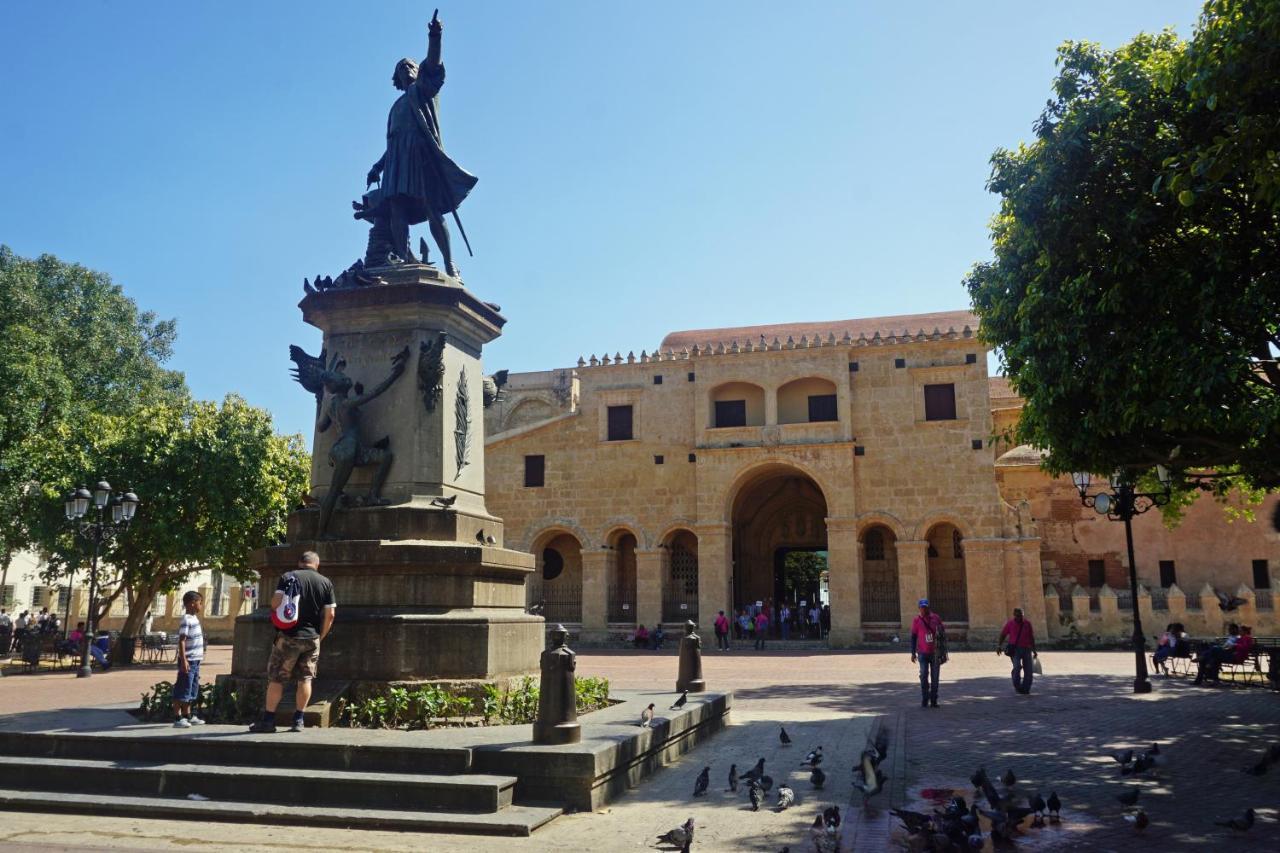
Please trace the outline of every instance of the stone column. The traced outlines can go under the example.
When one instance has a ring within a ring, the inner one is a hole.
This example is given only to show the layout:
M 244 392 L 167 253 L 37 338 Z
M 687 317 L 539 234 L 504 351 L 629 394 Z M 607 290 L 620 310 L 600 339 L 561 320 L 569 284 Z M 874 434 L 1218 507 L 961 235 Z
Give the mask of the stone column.
M 637 611 L 635 617 L 636 622 L 650 628 L 661 620 L 663 585 L 663 557 L 665 552 L 659 548 L 651 551 L 636 550 L 637 593 Z
M 1090 628 L 1095 621 L 1090 604 L 1090 595 L 1086 589 L 1077 584 L 1073 588 L 1071 594 L 1074 620 L 1078 630 L 1083 634 Z
M 1152 599 L 1149 589 L 1143 584 L 1138 585 L 1138 599 L 1134 605 L 1142 623 L 1145 635 L 1149 637 L 1154 634 L 1158 636 L 1164 630 L 1164 623 L 1159 624 L 1153 608 Z M 1151 648 L 1154 649 L 1154 643 L 1150 643 Z
M 1118 601 L 1115 592 L 1108 586 L 1104 584 L 1098 592 L 1100 632 L 1104 638 L 1111 639 L 1121 638 L 1132 635 L 1131 625 L 1127 627 L 1122 624 L 1118 608 Z
M 234 617 L 240 615 L 245 600 L 243 584 L 230 587 L 229 604 L 229 610 L 228 615 L 232 617 L 234 623 Z
M 1210 584 L 1204 583 L 1200 591 L 1200 606 L 1205 625 L 1204 630 L 1206 634 L 1223 637 L 1226 633 L 1226 626 L 1227 620 L 1223 613 L 1214 589 Z
M 831 618 L 829 645 L 833 647 L 848 647 L 862 640 L 861 600 L 860 596 L 862 571 L 861 545 L 857 540 L 856 520 L 847 518 L 826 518 Z
M 1185 624 L 1187 620 L 1186 594 L 1175 584 L 1171 584 L 1167 591 L 1168 622 Z
M 924 540 L 899 540 L 896 544 L 899 574 L 899 591 L 902 627 L 905 632 L 909 632 L 914 618 L 918 613 L 918 600 L 927 597 L 927 564 L 929 543 Z
M 1045 637 L 1060 627 L 1058 600 L 1055 591 L 1054 600 L 1055 609 L 1051 617 L 1047 609 L 1048 599 L 1035 593 L 1045 588 L 1040 555 L 1040 540 L 1036 538 L 1023 538 L 1011 541 L 1007 546 L 1007 556 L 1013 560 L 1016 588 L 1019 593 L 1025 591 L 1026 601 L 1017 606 L 1023 606 L 1025 617 L 1031 621 L 1036 631 L 1043 631 Z
M 1060 600 L 1057 590 L 1051 586 L 1044 587 L 1043 604 L 1046 624 L 1044 636 L 1048 639 L 1057 639 L 1063 634 L 1060 616 Z
M 721 523 L 697 525 L 694 531 L 698 538 L 699 602 L 699 627 L 712 625 L 717 612 L 723 609 L 728 614 L 732 610 L 731 591 L 731 537 L 729 525 Z
M 610 551 L 598 548 L 589 550 L 585 546 L 581 552 L 582 566 L 582 600 L 581 607 L 583 639 L 593 642 L 603 641 L 607 634 L 607 574 Z
M 778 412 L 777 387 L 770 387 L 765 390 L 764 409 L 764 421 L 765 425 L 776 425 L 778 422 Z
M 1256 627 L 1257 623 L 1257 614 L 1255 591 L 1241 583 L 1233 594 L 1237 597 L 1243 599 L 1245 603 L 1240 605 L 1234 615 L 1234 621 L 1241 625 L 1247 625 L 1253 627 L 1255 636 L 1259 633 Z
M 1004 611 L 1005 592 L 1002 588 L 1004 584 L 1004 539 L 981 539 L 969 538 L 964 541 L 966 588 L 970 640 L 995 641 L 1000 628 L 1011 614 Z M 1038 584 L 1028 592 L 1034 592 L 1040 588 Z M 1037 625 L 1033 619 L 1033 629 Z

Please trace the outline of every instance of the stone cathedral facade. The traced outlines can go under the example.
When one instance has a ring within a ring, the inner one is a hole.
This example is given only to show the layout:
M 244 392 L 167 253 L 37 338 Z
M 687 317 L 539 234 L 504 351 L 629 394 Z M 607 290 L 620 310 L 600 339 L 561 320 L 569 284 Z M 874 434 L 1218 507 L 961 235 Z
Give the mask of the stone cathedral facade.
M 976 339 L 977 317 L 960 311 L 881 318 L 674 332 L 655 350 L 581 358 L 576 368 L 511 375 L 501 399 L 486 412 L 487 490 L 492 511 L 506 520 L 507 546 L 534 552 L 539 568 L 527 591 L 531 602 L 543 601 L 548 621 L 564 621 L 592 640 L 629 633 L 636 625 L 696 620 L 707 633 L 716 613 L 762 602 L 806 609 L 816 601 L 829 606 L 829 644 L 841 648 L 905 633 L 920 598 L 928 597 L 958 635 L 991 640 L 1016 605 L 1048 634 L 1123 635 L 1129 596 L 1122 527 L 1084 508 L 1068 480 L 1048 477 L 1030 447 L 1009 448 L 996 435 L 1016 419 L 1020 403 L 1003 378 L 988 375 L 987 349 Z M 1280 538 L 1268 523 L 1227 522 L 1221 508 L 1202 498 L 1178 529 L 1165 529 L 1157 515 L 1137 519 L 1139 606 L 1152 633 L 1179 615 L 1191 630 L 1220 631 L 1214 591 L 1248 592 L 1246 615 L 1261 627 L 1271 625 L 1271 572 L 1280 573 Z M 795 552 L 822 554 L 827 568 L 820 578 L 793 574 Z M 1274 495 L 1257 515 L 1270 517 Z

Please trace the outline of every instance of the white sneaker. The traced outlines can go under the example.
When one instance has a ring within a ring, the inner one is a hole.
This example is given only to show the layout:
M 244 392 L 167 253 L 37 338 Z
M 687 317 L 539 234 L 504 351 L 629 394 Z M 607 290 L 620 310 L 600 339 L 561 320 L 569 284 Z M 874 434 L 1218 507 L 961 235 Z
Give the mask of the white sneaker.
M 194 726 L 205 725 L 206 721 L 192 714 L 188 719 L 190 724 Z
M 190 728 L 192 725 L 191 721 L 185 718 L 178 718 L 173 725 L 174 728 Z

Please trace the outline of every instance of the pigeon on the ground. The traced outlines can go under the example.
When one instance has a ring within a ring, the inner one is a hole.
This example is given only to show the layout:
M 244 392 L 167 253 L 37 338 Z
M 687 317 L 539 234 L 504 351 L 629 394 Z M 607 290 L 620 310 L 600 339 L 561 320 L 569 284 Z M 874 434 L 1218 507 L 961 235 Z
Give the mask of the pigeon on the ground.
M 883 786 L 884 776 L 875 765 L 872 759 L 873 753 L 869 751 L 865 751 L 862 756 L 861 767 L 855 769 L 853 784 L 855 788 L 862 792 L 865 804 L 867 800 L 879 793 Z
M 1001 778 L 1002 783 L 1008 788 L 1010 788 L 1014 786 L 1016 782 L 1016 776 L 1010 768 Z
M 696 779 L 693 796 L 697 797 L 705 795 L 709 785 L 710 774 L 710 766 L 705 766 Z
M 778 794 L 777 807 L 780 812 L 795 804 L 795 792 L 790 786 L 784 783 L 778 787 Z
M 841 823 L 840 811 L 838 806 L 834 805 L 823 810 L 822 817 L 825 825 L 830 828 L 838 828 Z
M 748 781 L 755 780 L 762 776 L 764 772 L 765 760 L 762 756 L 751 769 L 741 775 L 741 778 Z
M 824 817 L 821 813 L 815 819 L 809 830 L 810 840 L 815 853 L 836 853 L 839 845 L 838 834 L 838 827 L 826 823 Z
M 650 703 L 646 708 L 642 710 L 641 715 L 640 727 L 647 728 L 651 726 L 653 720 L 655 708 L 654 703 Z
M 1061 802 L 1055 790 L 1050 796 L 1046 802 L 1047 809 L 1054 821 L 1060 821 Z
M 802 766 L 806 765 L 811 766 L 816 766 L 822 762 L 823 758 L 822 751 L 822 747 L 820 745 L 808 753 Z
M 1129 749 L 1121 753 L 1112 753 L 1111 756 L 1114 760 L 1122 766 L 1128 765 L 1134 758 L 1134 749 Z
M 658 836 L 658 841 L 677 846 L 685 850 L 689 849 L 692 842 L 694 831 L 694 820 L 691 816 L 684 824 Z
M 1231 818 L 1226 820 L 1215 821 L 1215 825 L 1229 828 L 1239 831 L 1248 831 L 1254 823 L 1255 819 L 1255 812 L 1253 808 L 1247 808 L 1240 816 Z
M 1042 814 L 1046 808 L 1046 802 L 1041 794 L 1037 793 L 1034 797 L 1028 797 L 1028 804 L 1036 814 Z
M 914 835 L 927 832 L 931 829 L 933 822 L 931 816 L 923 813 L 901 809 L 891 809 L 890 813 L 899 819 L 910 835 Z
M 676 710 L 684 707 L 687 702 L 688 696 L 688 692 L 686 689 L 670 708 L 670 710 Z
M 752 811 L 759 811 L 760 807 L 763 802 L 764 797 L 764 793 L 760 786 L 753 779 L 748 788 Z
M 824 786 L 826 779 L 826 775 L 821 768 L 815 767 L 812 772 L 810 777 L 810 781 L 814 788 L 820 789 Z
M 727 791 L 736 793 L 738 790 L 739 779 L 736 767 L 736 764 L 732 764 L 729 771 L 728 782 L 729 787 Z
M 1132 814 L 1128 814 L 1124 815 L 1124 820 L 1134 826 L 1135 830 L 1141 831 L 1149 825 L 1149 819 L 1145 811 L 1140 809 Z
M 1128 790 L 1123 793 L 1116 796 L 1116 800 L 1125 806 L 1135 806 L 1139 797 L 1140 789 L 1135 787 Z
M 1159 744 L 1153 741 L 1151 748 L 1148 753 L 1151 755 L 1159 755 L 1160 753 Z
M 785 727 L 780 727 L 779 739 L 781 744 L 784 746 L 790 745 L 792 741 L 785 729 Z
M 773 780 L 771 776 L 763 775 L 754 780 L 754 784 L 761 788 L 764 792 L 768 792 L 773 787 Z

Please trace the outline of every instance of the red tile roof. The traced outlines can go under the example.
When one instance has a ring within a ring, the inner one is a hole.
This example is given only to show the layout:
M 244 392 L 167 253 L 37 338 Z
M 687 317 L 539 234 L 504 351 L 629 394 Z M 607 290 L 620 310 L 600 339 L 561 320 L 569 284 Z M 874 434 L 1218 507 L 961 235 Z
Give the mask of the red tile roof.
M 976 331 L 979 319 L 969 311 L 939 312 L 837 321 L 801 322 L 725 328 L 678 331 L 669 333 L 660 344 L 660 350 L 680 351 L 694 346 L 717 345 L 722 343 L 729 347 L 736 339 L 741 345 L 749 341 L 756 342 L 763 336 L 768 344 L 776 337 L 784 344 L 789 336 L 798 341 L 802 335 L 825 339 L 833 333 L 838 340 L 847 332 L 855 341 L 862 333 L 870 338 L 878 331 L 882 337 L 890 334 L 901 335 L 905 331 L 915 334 L 921 329 L 930 334 L 936 326 L 944 333 L 952 326 L 958 333 L 967 325 Z

